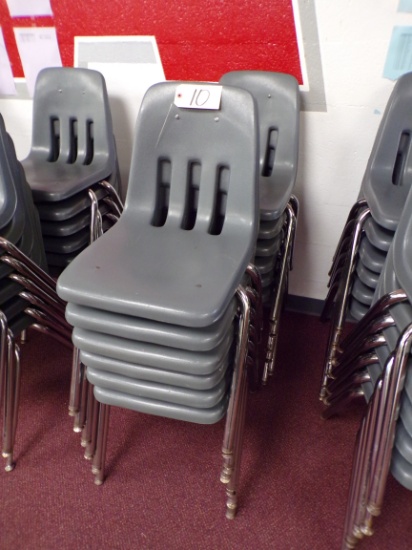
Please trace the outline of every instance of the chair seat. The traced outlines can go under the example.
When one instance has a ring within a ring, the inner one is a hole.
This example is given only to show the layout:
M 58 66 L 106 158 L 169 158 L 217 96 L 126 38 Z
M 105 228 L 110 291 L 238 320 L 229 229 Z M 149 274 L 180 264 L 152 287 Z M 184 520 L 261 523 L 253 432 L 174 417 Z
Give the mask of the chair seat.
M 359 256 L 366 267 L 372 271 L 377 273 L 381 273 L 386 259 L 386 253 L 373 246 L 367 238 L 366 236 L 362 237 L 359 249 Z
M 131 225 L 122 217 L 119 222 L 77 257 L 60 276 L 57 286 L 58 295 L 65 301 L 96 308 L 178 325 L 200 327 L 211 325 L 223 315 L 234 295 L 238 284 L 249 262 L 249 247 L 238 239 L 226 238 L 223 233 L 217 238 L 206 233 L 187 231 L 173 228 L 145 226 Z
M 232 325 L 237 309 L 237 302 L 234 298 L 225 313 L 217 322 L 210 326 L 198 329 L 162 323 L 145 319 L 114 313 L 69 303 L 66 308 L 66 320 L 75 327 L 138 341 L 151 343 L 159 345 L 195 351 L 207 351 L 217 347 L 232 329 Z
M 113 161 L 106 158 L 99 160 L 95 158 L 92 165 L 88 166 L 83 164 L 77 163 L 72 164 L 48 162 L 42 155 L 34 154 L 30 154 L 22 163 L 28 181 L 32 190 L 35 202 L 42 201 L 54 202 L 67 199 L 95 184 L 102 180 L 110 178 L 112 171 Z
M 374 294 L 374 290 L 367 286 L 363 284 L 359 278 L 356 278 L 353 284 L 352 289 L 352 296 L 356 298 L 360 302 L 365 305 L 370 306 L 372 303 Z
M 410 463 L 407 462 L 395 446 L 392 453 L 391 468 L 391 472 L 397 481 L 407 489 L 412 490 L 412 469 Z
M 258 239 L 271 239 L 275 237 L 279 234 L 282 229 L 285 222 L 286 215 L 282 215 L 279 219 L 275 220 L 260 220 L 259 228 Z
M 208 390 L 195 390 L 149 381 L 140 380 L 112 373 L 98 370 L 92 367 L 88 367 L 87 372 L 87 380 L 95 386 L 124 393 L 132 396 L 151 399 L 168 403 L 182 405 L 199 409 L 209 409 L 215 407 L 224 399 L 229 387 L 230 378 L 229 373 L 214 387 Z
M 216 386 L 222 379 L 225 375 L 227 368 L 227 362 L 222 362 L 217 369 L 206 375 L 183 374 L 183 373 L 140 365 L 124 361 L 117 360 L 88 352 L 80 351 L 80 360 L 86 366 L 113 373 L 130 378 L 136 378 L 140 380 L 148 380 L 163 384 L 196 390 L 208 390 Z
M 389 173 L 371 173 L 364 181 L 362 185 L 364 195 L 372 214 L 373 219 L 382 227 L 390 231 L 396 231 L 410 188 L 409 186 L 398 186 L 394 185 L 388 186 L 387 184 Z
M 279 233 L 278 235 L 271 239 L 258 239 L 255 252 L 255 256 L 272 256 L 278 254 L 282 243 L 283 234 Z
M 75 195 L 67 199 L 53 203 L 47 202 L 36 202 L 36 207 L 39 213 L 40 219 L 43 221 L 62 222 L 70 219 L 86 210 L 90 211 L 90 198 L 87 190 Z M 99 201 L 107 195 L 107 191 L 100 186 L 95 185 L 90 187 L 93 191 Z
M 90 207 L 70 219 L 59 222 L 49 221 L 42 221 L 41 226 L 42 234 L 45 236 L 49 236 L 62 238 L 73 235 L 85 228 L 90 229 L 91 218 Z M 99 206 L 100 215 L 104 216 L 110 209 L 104 204 Z
M 148 414 L 201 424 L 212 424 L 216 423 L 223 418 L 226 412 L 229 398 L 228 392 L 215 407 L 207 409 L 202 409 L 164 402 L 135 396 L 95 386 L 94 389 L 94 394 L 97 400 L 104 404 L 117 406 Z
M 374 246 L 386 252 L 388 251 L 393 239 L 395 232 L 384 228 L 378 225 L 372 217 L 371 217 L 366 220 L 364 227 L 365 232 L 368 239 Z
M 350 314 L 355 320 L 360 321 L 366 314 L 369 309 L 369 308 L 366 304 L 361 303 L 353 297 L 351 297 L 349 308 L 349 312 Z
M 74 328 L 72 335 L 73 343 L 79 350 L 139 365 L 189 374 L 202 375 L 207 375 L 215 371 L 227 362 L 229 351 L 233 342 L 233 336 L 229 334 L 222 343 L 214 349 L 203 353 L 187 351 L 148 343 L 144 343 L 76 328 Z
M 362 282 L 364 284 L 372 289 L 376 289 L 378 282 L 379 278 L 379 274 L 372 271 L 363 265 L 363 263 L 359 258 L 356 265 L 356 273 L 359 278 Z

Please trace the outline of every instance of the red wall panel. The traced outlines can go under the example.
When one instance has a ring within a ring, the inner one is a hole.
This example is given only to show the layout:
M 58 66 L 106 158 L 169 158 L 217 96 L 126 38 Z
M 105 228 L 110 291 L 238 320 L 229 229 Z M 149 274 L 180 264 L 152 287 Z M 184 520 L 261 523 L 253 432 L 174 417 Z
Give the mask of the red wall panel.
M 158 43 L 166 78 L 188 80 L 218 80 L 225 71 L 237 69 L 270 70 L 287 72 L 302 80 L 291 0 L 166 0 L 93 0 L 79 1 L 51 0 L 54 17 L 18 18 L 11 19 L 7 7 L 6 0 L 0 0 L 0 21 L 15 76 L 24 76 L 14 39 L 13 26 L 56 26 L 63 65 L 73 65 L 73 36 L 142 35 L 154 35 Z

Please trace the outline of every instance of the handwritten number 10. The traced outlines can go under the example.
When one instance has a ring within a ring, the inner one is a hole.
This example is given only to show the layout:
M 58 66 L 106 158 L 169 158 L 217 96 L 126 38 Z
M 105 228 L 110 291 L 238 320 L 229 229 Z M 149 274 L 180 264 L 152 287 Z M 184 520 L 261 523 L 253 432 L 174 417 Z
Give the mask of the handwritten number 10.
M 192 98 L 190 102 L 190 105 L 195 105 L 199 107 L 200 107 L 206 104 L 210 97 L 210 92 L 209 90 L 201 89 L 195 89 L 193 93 Z

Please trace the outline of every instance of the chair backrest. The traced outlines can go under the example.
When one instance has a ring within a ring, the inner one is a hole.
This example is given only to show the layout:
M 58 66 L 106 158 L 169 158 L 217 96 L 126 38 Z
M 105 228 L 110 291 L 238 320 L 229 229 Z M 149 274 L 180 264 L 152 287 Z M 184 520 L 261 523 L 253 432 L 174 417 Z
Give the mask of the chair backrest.
M 224 75 L 220 80 L 221 84 L 239 87 L 250 92 L 256 101 L 259 122 L 261 209 L 279 208 L 283 212 L 292 192 L 296 179 L 298 164 L 300 99 L 298 81 L 292 76 L 287 74 L 268 71 L 232 71 Z M 269 203 L 271 187 L 276 191 Z M 275 207 L 280 200 L 281 206 Z
M 412 150 L 411 146 L 412 134 L 412 73 L 407 73 L 399 78 L 395 85 L 384 112 L 367 165 L 361 188 L 361 195 L 365 197 L 375 220 L 384 227 L 395 230 L 401 214 L 408 193 L 412 183 Z
M 31 190 L 26 180 L 24 171 L 17 157 L 13 141 L 6 130 L 3 119 L 0 114 L 0 195 L 2 189 L 6 191 L 7 198 L 10 203 L 9 211 L 12 215 L 7 226 L 3 226 L 3 219 L 0 215 L 0 234 L 15 245 L 45 271 L 47 271 L 47 265 L 38 212 L 35 207 Z M 14 209 L 10 206 L 14 205 Z
M 3 118 L 0 113 L 0 230 L 6 226 L 11 222 L 17 206 L 17 196 L 15 186 L 9 164 L 6 144 L 7 138 L 7 134 Z
M 114 164 L 116 158 L 111 115 L 105 81 L 103 75 L 97 71 L 82 68 L 54 67 L 42 69 L 37 77 L 33 102 L 33 119 L 31 155 L 39 155 L 48 162 L 89 165 L 96 159 L 106 158 Z
M 131 217 L 149 225 L 208 233 L 214 235 L 236 232 L 240 226 L 248 227 L 251 235 L 256 236 L 256 229 L 250 230 L 257 221 L 257 175 L 258 163 L 257 124 L 253 97 L 244 90 L 222 86 L 220 110 L 203 110 L 177 107 L 174 102 L 178 82 L 164 82 L 152 86 L 147 92 L 143 100 L 137 122 L 130 175 L 123 217 Z
M 396 276 L 399 281 L 399 285 L 408 295 L 412 303 L 412 189 L 408 195 L 391 247 L 390 251 L 393 258 L 393 263 Z

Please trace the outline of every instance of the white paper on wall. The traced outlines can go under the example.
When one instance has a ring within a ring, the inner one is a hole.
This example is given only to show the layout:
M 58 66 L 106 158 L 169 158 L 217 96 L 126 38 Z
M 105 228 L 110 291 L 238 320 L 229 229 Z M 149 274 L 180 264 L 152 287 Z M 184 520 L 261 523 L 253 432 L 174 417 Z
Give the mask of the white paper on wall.
M 38 74 L 43 68 L 50 67 L 61 67 L 62 63 L 57 38 L 56 29 L 53 27 L 30 27 L 24 28 L 20 27 L 14 29 L 15 36 L 30 96 L 33 96 L 36 79 Z
M 5 44 L 3 33 L 0 26 L 0 95 L 16 95 L 16 91 L 15 84 L 9 59 L 6 49 Z
M 11 17 L 37 16 L 51 16 L 53 15 L 51 7 L 50 0 L 6 0 L 9 10 Z
M 74 66 L 97 70 L 102 73 L 105 79 L 107 86 L 116 141 L 122 182 L 121 194 L 125 196 L 130 164 L 135 123 L 142 99 L 148 87 L 157 82 L 164 81 L 165 77 L 155 37 L 151 36 L 104 36 L 100 37 L 75 37 L 75 45 Z

